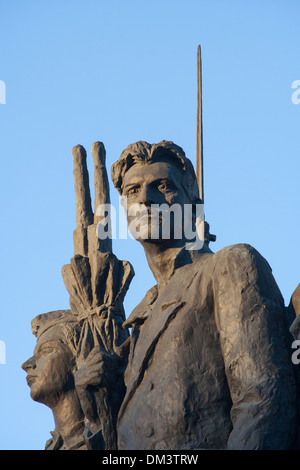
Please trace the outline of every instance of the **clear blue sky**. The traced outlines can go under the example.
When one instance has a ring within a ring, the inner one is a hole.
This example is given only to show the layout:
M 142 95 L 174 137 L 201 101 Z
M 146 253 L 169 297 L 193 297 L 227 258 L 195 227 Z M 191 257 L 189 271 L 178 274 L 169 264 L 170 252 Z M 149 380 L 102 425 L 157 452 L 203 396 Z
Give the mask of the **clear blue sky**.
M 300 79 L 300 4 L 298 0 L 162 0 L 142 1 L 0 0 L 0 79 L 6 83 L 6 104 L 0 104 L 1 204 L 1 318 L 0 339 L 6 344 L 6 364 L 0 364 L 0 449 L 42 449 L 54 427 L 51 410 L 31 400 L 21 365 L 32 353 L 35 343 L 29 323 L 37 314 L 68 307 L 68 296 L 59 270 L 73 256 L 72 235 L 75 225 L 75 204 L 71 149 L 80 142 L 90 152 L 93 141 L 102 140 L 106 146 L 108 168 L 127 145 L 138 140 L 157 142 L 163 139 L 171 140 L 183 147 L 190 159 L 195 162 L 196 138 L 196 52 L 198 43 L 202 46 L 204 154 L 206 217 L 218 239 L 211 247 L 215 251 L 234 243 L 245 242 L 254 246 L 269 262 L 287 304 L 300 279 L 299 239 L 300 106 L 292 103 L 292 82 Z M 115 240 L 113 249 L 119 258 L 130 260 L 137 272 L 126 300 L 127 315 L 154 283 L 142 250 L 134 240 Z M 117 191 L 111 187 L 112 200 L 117 202 Z

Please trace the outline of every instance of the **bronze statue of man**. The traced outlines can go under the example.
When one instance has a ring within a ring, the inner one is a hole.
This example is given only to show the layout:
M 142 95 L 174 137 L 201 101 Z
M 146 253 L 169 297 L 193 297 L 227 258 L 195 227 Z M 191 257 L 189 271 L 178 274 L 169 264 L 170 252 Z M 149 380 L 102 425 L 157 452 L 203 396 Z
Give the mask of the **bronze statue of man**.
M 134 273 L 130 262 L 118 260 L 112 251 L 109 212 L 110 197 L 104 146 L 100 141 L 93 144 L 95 197 L 93 213 L 91 201 L 85 149 L 79 144 L 73 148 L 74 177 L 76 200 L 76 229 L 74 233 L 74 257 L 61 270 L 70 298 L 71 313 L 51 313 L 34 320 L 38 343 L 33 357 L 22 366 L 28 373 L 32 398 L 51 406 L 56 424 L 55 435 L 46 448 L 69 448 L 141 450 L 246 449 L 282 449 L 299 448 L 300 427 L 298 397 L 299 372 L 293 366 L 291 359 L 291 332 L 298 342 L 300 335 L 299 307 L 300 284 L 287 309 L 267 261 L 254 248 L 246 244 L 232 245 L 213 254 L 208 243 L 215 238 L 210 233 L 200 209 L 204 202 L 203 173 L 201 47 L 197 48 L 197 140 L 196 175 L 192 164 L 180 146 L 168 141 L 152 144 L 140 141 L 128 146 L 111 168 L 112 180 L 121 197 L 130 231 L 135 239 L 142 244 L 150 268 L 157 282 L 126 320 L 123 301 Z M 43 357 L 43 342 L 53 336 L 57 344 L 52 354 Z M 71 322 L 78 337 L 75 343 L 60 332 Z M 57 383 L 51 375 L 51 368 L 61 380 Z M 103 231 L 107 220 L 108 232 Z M 103 216 L 108 207 L 108 218 Z
M 229 246 L 214 254 L 205 243 L 200 251 L 186 249 L 186 239 L 139 239 L 145 250 L 147 260 L 157 282 L 127 319 L 124 326 L 132 328 L 128 366 L 125 374 L 127 391 L 118 416 L 118 449 L 284 449 L 292 446 L 295 428 L 295 403 L 296 393 L 294 375 L 290 358 L 287 324 L 283 299 L 267 262 L 254 248 L 245 244 Z M 142 141 L 129 146 L 112 168 L 112 179 L 120 194 L 127 197 L 127 210 L 135 203 L 144 204 L 149 210 L 148 219 L 144 217 L 144 223 L 150 225 L 152 204 L 198 204 L 197 182 L 193 167 L 181 148 L 170 142 L 163 142 L 152 145 Z
M 130 263 L 120 261 L 111 253 L 111 246 L 107 241 L 95 240 L 96 218 L 91 212 L 85 152 L 78 146 L 73 149 L 76 199 L 77 228 L 74 234 L 75 256 L 62 271 L 65 283 L 70 295 L 70 306 L 81 327 L 81 338 L 77 347 L 75 385 L 90 433 L 90 437 L 102 435 L 102 448 L 126 450 L 139 449 L 153 450 L 220 449 L 288 449 L 293 447 L 297 423 L 296 408 L 296 382 L 290 355 L 289 321 L 283 299 L 267 261 L 251 246 L 244 244 L 232 245 L 213 254 L 206 241 L 199 249 L 191 249 L 190 239 L 186 236 L 184 216 L 171 220 L 168 238 L 163 234 L 164 214 L 157 216 L 157 207 L 181 207 L 183 216 L 186 209 L 192 207 L 192 221 L 195 225 L 196 206 L 201 202 L 194 168 L 182 149 L 173 143 L 165 141 L 155 144 L 140 141 L 127 147 L 112 168 L 112 179 L 124 202 L 129 228 L 138 226 L 138 240 L 144 248 L 148 263 L 157 282 L 125 321 L 122 303 L 133 274 Z M 95 202 L 107 202 L 107 182 L 103 144 L 97 143 L 93 147 L 96 187 Z M 138 216 L 132 209 L 136 206 L 144 208 Z M 178 238 L 178 224 L 182 224 L 180 234 Z

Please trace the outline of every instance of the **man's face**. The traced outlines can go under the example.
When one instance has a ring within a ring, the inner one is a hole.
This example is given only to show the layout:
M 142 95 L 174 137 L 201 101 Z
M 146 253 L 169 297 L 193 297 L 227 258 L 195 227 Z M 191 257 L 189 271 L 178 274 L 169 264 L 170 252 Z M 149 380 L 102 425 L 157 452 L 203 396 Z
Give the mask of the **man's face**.
M 31 390 L 31 395 L 32 399 L 51 407 L 55 404 L 59 396 L 64 392 L 70 389 L 73 385 L 73 377 L 71 372 L 72 366 L 72 359 L 71 354 L 66 345 L 62 341 L 62 333 L 59 327 L 52 327 L 39 337 L 34 351 L 34 355 L 21 366 L 27 373 L 27 382 Z
M 138 163 L 132 166 L 124 175 L 122 196 L 125 200 L 127 218 L 129 229 L 133 236 L 140 241 L 166 243 L 174 242 L 174 234 L 177 228 L 182 230 L 182 223 L 183 205 L 190 202 L 181 184 L 182 176 L 179 170 L 175 165 L 166 161 L 151 163 Z M 169 237 L 163 238 L 168 231 L 163 233 L 163 224 L 169 224 Z M 174 217 L 172 212 L 167 215 L 168 208 L 181 211 L 176 213 L 176 217 Z M 156 211 L 158 207 L 167 209 L 167 211 Z

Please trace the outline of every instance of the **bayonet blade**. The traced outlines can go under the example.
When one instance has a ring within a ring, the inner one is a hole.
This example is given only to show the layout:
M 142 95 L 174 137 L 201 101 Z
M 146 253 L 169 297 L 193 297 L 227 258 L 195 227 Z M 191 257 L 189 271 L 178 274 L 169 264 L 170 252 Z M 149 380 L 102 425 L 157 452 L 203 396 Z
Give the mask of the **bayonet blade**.
M 196 174 L 198 182 L 199 190 L 199 195 L 202 205 L 204 202 L 204 191 L 203 164 L 203 136 L 202 113 L 202 81 L 201 58 L 201 48 L 198 44 L 197 53 L 197 119 L 196 156 Z

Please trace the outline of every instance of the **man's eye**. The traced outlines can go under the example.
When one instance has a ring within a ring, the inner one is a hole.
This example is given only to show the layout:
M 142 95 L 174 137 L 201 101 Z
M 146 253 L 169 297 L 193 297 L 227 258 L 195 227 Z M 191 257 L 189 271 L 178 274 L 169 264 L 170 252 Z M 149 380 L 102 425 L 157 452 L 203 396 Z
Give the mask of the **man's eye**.
M 165 182 L 163 182 L 158 185 L 158 189 L 161 191 L 171 191 L 175 189 L 173 185 L 169 183 Z
M 51 347 L 46 347 L 41 350 L 41 354 L 45 355 L 50 354 L 53 350 L 53 348 Z
M 134 187 L 127 189 L 126 194 L 128 195 L 132 195 L 137 193 L 138 191 L 138 187 Z

